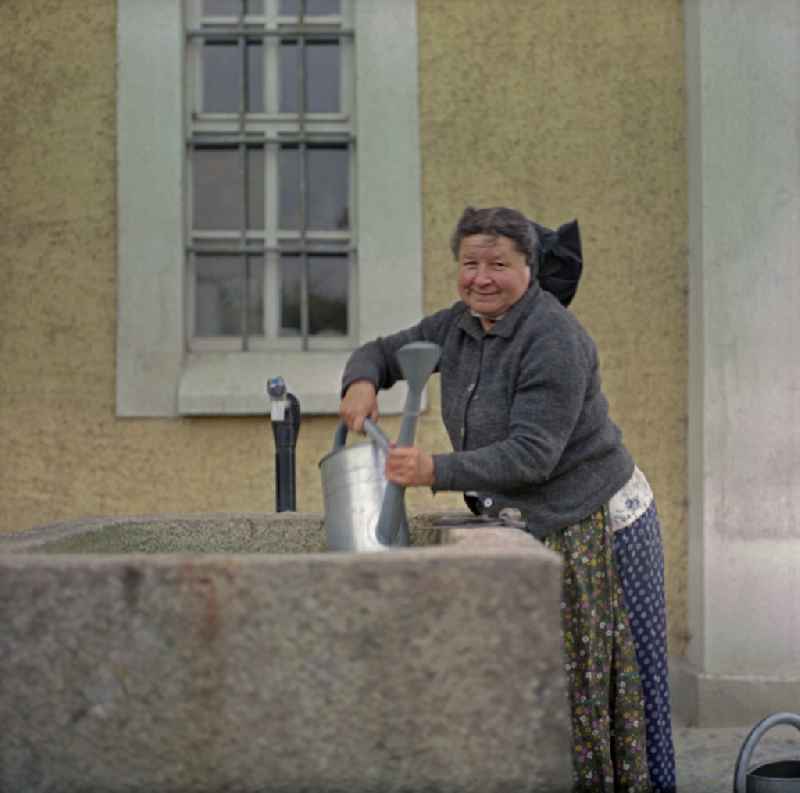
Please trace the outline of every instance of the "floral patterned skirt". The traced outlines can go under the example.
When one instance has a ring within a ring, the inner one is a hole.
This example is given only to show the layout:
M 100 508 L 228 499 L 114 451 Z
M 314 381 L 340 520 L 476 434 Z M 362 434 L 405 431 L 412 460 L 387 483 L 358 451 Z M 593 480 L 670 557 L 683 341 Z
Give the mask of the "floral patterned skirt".
M 544 543 L 563 557 L 562 626 L 573 732 L 574 790 L 587 793 L 647 793 L 650 789 L 646 751 L 645 712 L 642 687 L 631 628 L 614 562 L 613 541 L 607 509 L 603 508 L 582 521 L 548 537 Z

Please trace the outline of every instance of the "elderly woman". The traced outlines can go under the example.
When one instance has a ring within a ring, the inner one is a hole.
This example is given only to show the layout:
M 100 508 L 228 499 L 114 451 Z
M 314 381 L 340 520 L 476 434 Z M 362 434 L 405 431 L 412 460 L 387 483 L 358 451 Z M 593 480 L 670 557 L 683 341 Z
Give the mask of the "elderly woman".
M 425 318 L 416 326 L 366 344 L 354 352 L 345 368 L 340 414 L 351 430 L 361 430 L 365 417 L 378 418 L 377 392 L 401 378 L 395 352 L 407 342 L 434 341 L 443 348 L 440 363 L 442 416 L 455 451 L 433 455 L 419 448 L 393 448 L 387 457 L 386 477 L 399 484 L 444 490 L 489 492 L 519 508 L 530 532 L 564 557 L 562 624 L 572 713 L 575 789 L 589 791 L 668 791 L 676 788 L 666 667 L 666 625 L 660 528 L 651 490 L 622 442 L 621 433 L 609 417 L 607 400 L 601 390 L 596 347 L 575 316 L 538 283 L 539 241 L 535 226 L 516 210 L 501 208 L 465 209 L 452 237 L 452 249 L 458 263 L 458 303 Z

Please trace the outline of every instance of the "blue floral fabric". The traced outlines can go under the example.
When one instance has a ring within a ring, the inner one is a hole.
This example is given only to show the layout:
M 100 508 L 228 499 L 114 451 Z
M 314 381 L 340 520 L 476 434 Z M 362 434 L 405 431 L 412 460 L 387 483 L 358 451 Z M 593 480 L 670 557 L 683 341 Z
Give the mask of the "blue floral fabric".
M 676 789 L 675 758 L 672 736 L 670 700 L 667 667 L 667 640 L 666 607 L 664 591 L 664 564 L 660 525 L 654 501 L 651 500 L 645 512 L 631 524 L 613 533 L 614 559 L 633 636 L 643 693 L 645 713 L 647 761 L 653 793 L 673 793 Z

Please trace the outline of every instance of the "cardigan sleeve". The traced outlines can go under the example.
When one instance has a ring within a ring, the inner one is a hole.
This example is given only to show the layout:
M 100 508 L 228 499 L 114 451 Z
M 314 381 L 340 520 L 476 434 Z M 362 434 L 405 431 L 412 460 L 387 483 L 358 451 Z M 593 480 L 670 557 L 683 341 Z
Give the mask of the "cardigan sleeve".
M 442 345 L 448 330 L 463 311 L 461 304 L 457 303 L 451 307 L 424 318 L 416 325 L 384 337 L 380 337 L 363 345 L 354 351 L 348 360 L 342 377 L 341 394 L 343 396 L 351 384 L 358 380 L 365 380 L 372 383 L 378 390 L 387 389 L 403 378 L 395 352 L 408 343 L 419 341 L 430 341 Z

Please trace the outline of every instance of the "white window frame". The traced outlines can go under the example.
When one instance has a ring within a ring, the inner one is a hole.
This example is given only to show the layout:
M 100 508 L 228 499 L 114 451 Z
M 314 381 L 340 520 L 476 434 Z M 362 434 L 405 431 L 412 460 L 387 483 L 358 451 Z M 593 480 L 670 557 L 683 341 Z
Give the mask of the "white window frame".
M 184 20 L 181 0 L 140 0 L 118 3 L 118 273 L 117 416 L 149 416 L 264 414 L 266 407 L 265 380 L 280 374 L 299 398 L 304 414 L 334 414 L 338 411 L 340 378 L 349 350 L 189 351 L 187 332 L 190 304 L 185 250 L 186 142 L 184 120 L 186 69 Z M 416 0 L 354 0 L 357 182 L 356 190 L 358 258 L 353 322 L 358 344 L 417 322 L 422 313 L 422 251 L 417 56 Z M 405 389 L 396 388 L 381 394 L 382 413 L 400 412 Z

